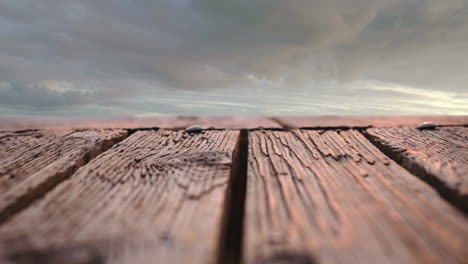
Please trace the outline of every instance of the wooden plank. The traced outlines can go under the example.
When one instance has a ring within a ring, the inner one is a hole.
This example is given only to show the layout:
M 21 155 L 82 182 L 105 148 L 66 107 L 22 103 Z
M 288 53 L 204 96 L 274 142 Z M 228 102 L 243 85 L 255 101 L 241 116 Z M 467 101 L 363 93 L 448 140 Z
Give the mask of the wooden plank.
M 468 221 L 455 209 L 439 197 L 434 190 L 381 153 L 357 131 L 296 131 L 291 132 L 271 131 L 256 131 L 250 133 L 244 244 L 244 263 L 467 263 Z
M 57 187 L 42 200 L 17 215 L 0 228 L 0 256 L 10 260 L 27 259 L 37 255 L 44 256 L 48 261 L 77 254 L 83 256 L 85 264 L 97 258 L 103 263 L 213 263 L 216 257 L 227 184 L 231 168 L 232 154 L 238 140 L 239 131 L 208 131 L 197 134 L 169 131 L 138 131 L 83 167 L 67 181 Z M 72 263 L 69 257 L 63 263 Z
M 433 130 L 421 130 L 408 128 L 396 129 L 368 129 L 366 132 L 369 138 L 375 144 L 388 155 L 389 155 L 409 170 L 431 184 L 445 197 L 452 202 L 458 207 L 468 213 L 468 127 L 444 127 Z
M 125 137 L 128 133 L 123 130 L 86 130 L 82 131 L 28 131 L 16 133 L 0 133 L 0 224 L 17 211 L 26 206 L 72 174 L 78 168 L 97 155 Z
M 275 117 L 273 118 L 286 128 L 293 129 L 302 128 L 325 127 L 367 127 L 371 126 L 376 127 L 416 127 L 424 122 L 433 122 L 442 125 L 468 125 L 468 115 L 463 116 L 317 116 Z
M 169 129 L 183 129 L 192 125 L 200 125 L 207 128 L 210 127 L 218 129 L 236 129 L 275 128 L 282 128 L 279 124 L 268 117 L 254 116 L 249 117 L 233 116 L 202 117 L 186 116 L 150 117 L 94 118 L 70 118 L 48 117 L 30 117 L 0 116 L 0 131 L 9 131 L 31 129 L 92 129 L 115 128 L 146 128 L 155 127 Z

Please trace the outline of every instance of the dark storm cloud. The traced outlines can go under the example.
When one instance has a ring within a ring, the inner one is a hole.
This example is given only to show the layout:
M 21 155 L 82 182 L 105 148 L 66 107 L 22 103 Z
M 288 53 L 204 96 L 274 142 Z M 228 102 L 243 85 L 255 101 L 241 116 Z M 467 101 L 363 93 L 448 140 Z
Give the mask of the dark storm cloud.
M 255 85 L 259 80 L 284 83 L 285 88 L 292 89 L 321 77 L 344 81 L 352 79 L 374 79 L 436 89 L 461 91 L 468 82 L 466 71 L 468 67 L 468 0 L 289 0 L 141 0 L 137 1 L 57 0 L 0 0 L 0 84 L 0 104 L 42 106 L 93 103 L 149 92 L 155 87 L 194 89 Z

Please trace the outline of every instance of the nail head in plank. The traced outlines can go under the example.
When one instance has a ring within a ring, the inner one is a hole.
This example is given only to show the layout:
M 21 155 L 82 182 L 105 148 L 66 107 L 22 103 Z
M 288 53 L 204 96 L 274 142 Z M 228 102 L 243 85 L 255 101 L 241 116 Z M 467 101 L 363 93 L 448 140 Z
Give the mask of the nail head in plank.
M 4 221 L 15 212 L 26 206 L 72 174 L 78 168 L 97 155 L 125 137 L 128 133 L 123 130 L 85 130 L 81 131 L 31 131 L 4 133 L 0 137 L 0 222 Z
M 249 156 L 244 239 L 244 263 L 273 263 L 293 261 L 300 263 L 465 263 L 468 258 L 466 247 L 468 240 L 468 222 L 460 213 L 440 198 L 433 189 L 385 156 L 358 132 L 353 130 L 341 131 L 303 131 L 286 132 L 276 131 L 255 131 L 250 133 Z
M 17 215 L 0 228 L 0 255 L 6 258 L 13 258 L 37 252 L 42 255 L 46 255 L 50 252 L 62 252 L 61 247 L 90 249 L 93 253 L 89 255 L 106 263 L 214 263 L 216 256 L 217 244 L 220 234 L 225 195 L 232 161 L 232 154 L 238 139 L 239 131 L 207 131 L 197 134 L 162 130 L 154 131 L 138 131 L 83 167 L 67 181 L 57 187 L 42 200 Z
M 366 130 L 369 139 L 386 153 L 391 156 L 406 168 L 426 181 L 430 183 L 458 207 L 468 212 L 468 127 L 440 127 L 433 130 L 422 130 L 411 128 L 374 128 Z

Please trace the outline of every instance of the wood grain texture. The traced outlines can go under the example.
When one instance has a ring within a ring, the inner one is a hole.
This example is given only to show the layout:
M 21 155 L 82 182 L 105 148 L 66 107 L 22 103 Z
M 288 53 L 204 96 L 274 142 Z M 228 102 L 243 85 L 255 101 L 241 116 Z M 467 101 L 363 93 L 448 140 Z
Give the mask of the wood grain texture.
M 376 127 L 416 127 L 424 122 L 433 122 L 442 125 L 468 125 L 468 116 L 463 116 L 319 116 L 275 117 L 273 118 L 286 128 L 294 129 L 301 128 L 326 127 L 367 127 L 371 126 Z
M 0 133 L 0 222 L 2 222 L 12 214 L 24 207 L 68 177 L 78 168 L 100 153 L 125 137 L 128 132 L 121 130 L 85 130 L 81 131 L 31 131 L 4 133 Z
M 148 128 L 155 127 L 169 129 L 184 129 L 192 125 L 200 125 L 208 128 L 210 127 L 218 129 L 243 129 L 266 128 L 280 128 L 281 126 L 275 121 L 268 117 L 254 116 L 249 117 L 237 116 L 198 117 L 192 116 L 178 116 L 156 117 L 131 117 L 109 118 L 69 118 L 47 117 L 30 117 L 0 116 L 0 131 L 9 131 L 31 129 L 91 129 L 114 128 L 128 128 L 132 129 L 139 128 Z
M 406 168 L 426 181 L 430 183 L 449 199 L 462 209 L 468 211 L 468 127 L 445 127 L 432 130 L 422 130 L 406 128 L 398 129 L 368 129 L 366 132 L 370 140 L 380 148 L 388 155 L 395 159 Z
M 356 131 L 295 131 L 290 132 L 270 131 L 256 131 L 250 133 L 244 243 L 244 259 L 246 263 L 468 263 L 468 222 L 466 218 L 442 199 L 432 188 L 388 158 Z
M 67 181 L 58 186 L 42 200 L 18 214 L 0 228 L 0 255 L 5 259 L 14 260 L 29 259 L 39 256 L 50 262 L 56 259 L 67 259 L 63 263 L 76 263 L 67 256 L 78 255 L 88 263 L 214 263 L 216 256 L 226 190 L 231 168 L 232 154 L 238 139 L 239 131 L 208 131 L 196 134 L 170 131 L 138 131 L 80 169 Z

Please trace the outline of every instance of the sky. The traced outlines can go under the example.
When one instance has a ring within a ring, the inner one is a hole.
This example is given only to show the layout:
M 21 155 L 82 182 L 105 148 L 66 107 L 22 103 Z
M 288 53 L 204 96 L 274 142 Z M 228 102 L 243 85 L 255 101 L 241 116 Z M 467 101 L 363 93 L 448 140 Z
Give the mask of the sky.
M 0 115 L 102 116 L 217 115 L 468 115 L 468 0 L 200 0 L 0 0 Z

